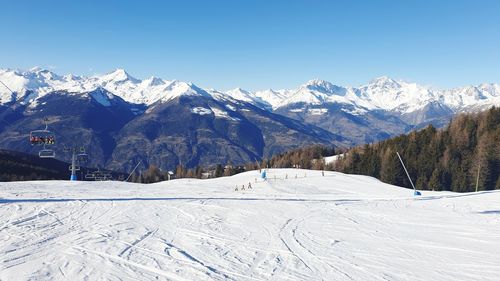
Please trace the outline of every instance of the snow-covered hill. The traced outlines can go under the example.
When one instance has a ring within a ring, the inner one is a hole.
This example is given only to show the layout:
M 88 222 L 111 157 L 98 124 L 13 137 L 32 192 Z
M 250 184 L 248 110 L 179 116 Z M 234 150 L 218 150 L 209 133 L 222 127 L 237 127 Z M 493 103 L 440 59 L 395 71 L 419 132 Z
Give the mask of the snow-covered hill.
M 482 192 L 471 194 L 424 192 L 422 197 L 414 198 L 411 190 L 384 184 L 373 178 L 338 173 L 289 169 L 271 169 L 267 183 L 258 179 L 258 171 L 251 171 L 228 178 L 205 180 L 184 179 L 149 185 L 114 182 L 67 182 L 63 181 L 0 183 L 0 250 L 2 257 L 0 280 L 306 280 L 497 280 L 500 272 L 499 213 L 500 192 Z M 234 187 L 250 184 L 254 188 L 236 191 Z

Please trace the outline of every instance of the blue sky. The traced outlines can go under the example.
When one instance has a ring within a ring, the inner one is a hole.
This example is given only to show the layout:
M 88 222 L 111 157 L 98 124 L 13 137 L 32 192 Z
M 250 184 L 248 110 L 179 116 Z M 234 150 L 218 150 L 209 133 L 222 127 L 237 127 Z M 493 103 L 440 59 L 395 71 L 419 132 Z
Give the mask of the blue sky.
M 383 75 L 442 88 L 454 87 L 485 82 L 500 82 L 500 1 L 446 1 L 405 0 L 341 1 L 258 1 L 216 1 L 92 1 L 12 1 L 0 0 L 0 67 L 27 69 L 33 66 L 47 67 L 60 74 L 71 73 L 85 75 L 102 74 L 117 68 L 124 68 L 133 76 L 140 78 L 154 76 L 193 82 L 200 86 L 224 90 L 238 86 L 251 90 L 270 88 L 292 88 L 313 78 L 324 79 L 337 84 L 357 86 Z

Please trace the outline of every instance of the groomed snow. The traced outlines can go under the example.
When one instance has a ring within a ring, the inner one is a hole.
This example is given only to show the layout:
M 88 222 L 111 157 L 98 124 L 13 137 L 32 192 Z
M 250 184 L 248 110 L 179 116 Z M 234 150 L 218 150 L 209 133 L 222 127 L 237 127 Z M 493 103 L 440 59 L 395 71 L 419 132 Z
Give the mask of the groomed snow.
M 255 182 L 259 172 L 251 171 L 231 177 L 208 180 L 185 179 L 148 185 L 117 182 L 73 182 L 61 181 L 0 183 L 0 280 L 497 280 L 500 273 L 500 207 L 500 191 L 461 194 L 442 192 L 423 192 L 423 197 L 413 198 L 411 190 L 384 184 L 373 178 L 329 172 L 286 169 L 270 169 L 268 173 L 269 180 Z M 253 189 L 234 192 L 235 186 L 247 185 L 251 182 Z

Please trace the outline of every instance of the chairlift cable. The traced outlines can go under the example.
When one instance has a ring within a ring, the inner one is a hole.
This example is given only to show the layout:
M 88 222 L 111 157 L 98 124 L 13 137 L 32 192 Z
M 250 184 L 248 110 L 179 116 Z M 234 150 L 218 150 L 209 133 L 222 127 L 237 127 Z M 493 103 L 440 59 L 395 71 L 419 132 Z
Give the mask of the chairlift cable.
M 0 80 L 0 83 L 6 88 L 14 95 L 15 95 L 14 91 L 8 87 L 5 83 Z M 11 124 L 5 120 L 4 119 L 0 120 L 9 125 L 13 125 Z

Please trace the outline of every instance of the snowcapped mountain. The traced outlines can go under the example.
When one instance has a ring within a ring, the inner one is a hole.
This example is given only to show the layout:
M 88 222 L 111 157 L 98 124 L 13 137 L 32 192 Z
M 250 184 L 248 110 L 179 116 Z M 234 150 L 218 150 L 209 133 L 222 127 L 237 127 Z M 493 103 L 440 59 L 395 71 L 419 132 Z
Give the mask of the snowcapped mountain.
M 500 84 L 484 84 L 446 90 L 435 89 L 416 84 L 384 77 L 377 78 L 358 88 L 338 86 L 326 81 L 317 79 L 311 80 L 295 89 L 285 90 L 267 90 L 252 92 L 238 88 L 224 92 L 216 91 L 227 95 L 237 100 L 248 102 L 265 109 L 272 110 L 300 103 L 314 105 L 329 103 L 345 104 L 355 107 L 358 115 L 369 110 L 382 110 L 404 114 L 408 114 L 422 109 L 432 103 L 438 103 L 442 106 L 449 108 L 454 112 L 467 111 L 494 105 L 500 105 Z M 55 91 L 66 91 L 72 93 L 81 93 L 103 88 L 131 103 L 150 105 L 158 101 L 165 102 L 182 95 L 205 95 L 211 91 L 202 89 L 193 84 L 175 80 L 169 81 L 154 76 L 143 80 L 135 78 L 121 68 L 101 76 L 83 77 L 70 74 L 63 76 L 54 73 L 48 70 L 35 67 L 26 71 L 0 69 L 0 79 L 5 85 L 0 85 L 0 103 L 4 104 L 24 98 L 27 92 L 31 94 L 27 102 L 34 101 L 45 94 Z M 12 95 L 12 91 L 17 95 Z
M 0 81 L 4 82 L 0 107 L 0 138 L 4 139 L 0 147 L 11 150 L 36 153 L 38 148 L 25 141 L 30 131 L 38 129 L 43 125 L 44 118 L 49 118 L 49 126 L 56 134 L 60 145 L 56 154 L 58 158 L 68 161 L 68 155 L 62 151 L 63 146 L 81 145 L 86 147 L 91 159 L 91 164 L 123 171 L 132 169 L 140 161 L 147 166 L 153 164 L 163 169 L 173 169 L 180 163 L 192 167 L 199 165 L 208 166 L 220 163 L 242 164 L 298 147 L 313 144 L 352 144 L 352 142 L 321 128 L 279 115 L 263 108 L 265 103 L 257 98 L 243 101 L 244 94 L 251 95 L 242 91 L 237 99 L 223 92 L 202 89 L 193 84 L 175 80 L 169 81 L 154 77 L 143 80 L 137 79 L 120 69 L 102 76 L 89 77 L 61 76 L 46 70 L 32 69 L 26 72 L 5 70 L 0 73 Z
M 236 88 L 225 92 L 230 96 L 238 100 L 254 103 L 255 102 L 263 102 L 263 100 L 255 96 L 251 93 L 247 91 L 240 88 Z
M 155 77 L 142 80 L 135 78 L 130 75 L 123 69 L 119 69 L 101 76 L 85 77 L 76 76 L 72 75 L 60 76 L 48 70 L 44 70 L 39 68 L 34 68 L 27 71 L 7 70 L 0 70 L 0 80 L 6 85 L 0 88 L 0 102 L 4 104 L 7 103 L 17 101 L 28 93 L 31 93 L 29 102 L 34 102 L 38 99 L 51 92 L 58 91 L 66 91 L 72 93 L 83 93 L 102 88 L 108 91 L 130 103 L 150 105 L 158 101 L 167 101 L 183 95 L 206 95 L 206 92 L 192 84 L 176 80 L 170 81 Z M 13 96 L 11 90 L 18 95 Z
M 500 84 L 484 84 L 446 90 L 441 90 L 386 77 L 379 77 L 360 87 L 345 87 L 317 79 L 311 80 L 295 89 L 267 90 L 252 92 L 239 88 L 223 92 L 213 89 L 203 89 L 191 83 L 154 77 L 141 80 L 132 76 L 123 69 L 117 69 L 107 74 L 88 77 L 69 74 L 61 75 L 45 69 L 33 68 L 25 71 L 0 68 L 0 121 L 0 134 L 11 134 L 2 130 L 13 120 L 19 120 L 20 124 L 29 124 L 33 128 L 38 125 L 44 116 L 51 115 L 66 121 L 75 112 L 82 112 L 87 118 L 75 120 L 73 126 L 85 128 L 94 123 L 91 115 L 102 116 L 110 120 L 119 120 L 124 127 L 112 127 L 95 130 L 88 135 L 104 144 L 101 148 L 109 157 L 101 160 L 100 164 L 112 163 L 113 167 L 124 167 L 118 158 L 137 159 L 144 156 L 122 154 L 132 142 L 136 148 L 144 147 L 144 139 L 160 153 L 168 146 L 174 160 L 206 163 L 236 159 L 244 160 L 271 155 L 297 145 L 334 141 L 338 144 L 347 145 L 378 141 L 431 123 L 437 126 L 444 126 L 455 113 L 483 110 L 495 105 L 500 107 Z M 250 129 L 264 139 L 264 144 L 254 143 L 255 150 L 248 151 L 245 140 L 254 138 L 240 132 Z M 205 144 L 218 141 L 226 147 L 233 146 L 234 150 L 229 154 L 219 152 L 223 150 L 209 150 Z M 16 147 L 17 137 L 5 136 L 11 139 L 3 146 L 28 151 L 27 147 Z M 179 138 L 167 137 L 173 128 L 177 128 Z M 190 144 L 185 147 L 170 147 L 179 143 L 181 139 Z M 218 154 L 219 158 L 208 158 L 203 151 Z M 66 115 L 57 112 L 61 107 L 71 108 Z M 202 135 L 189 133 L 204 127 Z M 27 127 L 12 125 L 21 132 Z M 126 119 L 116 115 L 124 113 Z M 76 134 L 67 139 L 77 139 Z M 128 126 L 136 131 L 127 131 Z
M 455 112 L 465 111 L 469 108 L 473 108 L 478 105 L 488 106 L 499 105 L 500 89 L 500 84 L 484 84 L 477 86 L 471 86 L 449 90 L 439 90 L 399 80 L 397 81 L 387 77 L 380 77 L 371 81 L 367 84 L 358 88 L 338 86 L 326 81 L 316 79 L 309 81 L 295 90 L 287 90 L 287 95 L 281 96 L 274 104 L 273 108 L 278 108 L 288 106 L 292 104 L 303 103 L 311 105 L 315 105 L 327 103 L 335 103 L 352 105 L 360 109 L 358 112 L 366 112 L 366 110 L 382 110 L 407 114 L 421 109 L 432 103 L 437 102 L 446 107 L 448 107 Z

